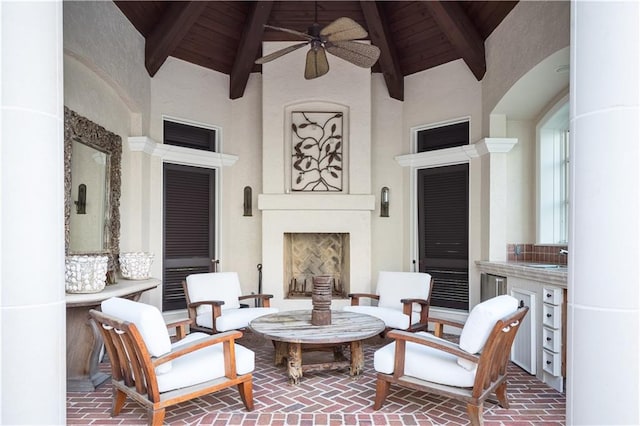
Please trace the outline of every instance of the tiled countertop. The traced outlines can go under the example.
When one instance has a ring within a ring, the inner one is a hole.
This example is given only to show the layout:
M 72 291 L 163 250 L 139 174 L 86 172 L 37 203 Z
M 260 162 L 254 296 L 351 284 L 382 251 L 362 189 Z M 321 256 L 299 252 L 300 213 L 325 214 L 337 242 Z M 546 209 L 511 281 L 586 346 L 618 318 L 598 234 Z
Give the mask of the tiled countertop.
M 567 268 L 563 267 L 547 269 L 528 266 L 534 262 L 505 262 L 483 261 L 476 261 L 475 263 L 480 271 L 492 274 L 509 277 L 510 276 L 556 285 L 566 288 L 567 284 Z

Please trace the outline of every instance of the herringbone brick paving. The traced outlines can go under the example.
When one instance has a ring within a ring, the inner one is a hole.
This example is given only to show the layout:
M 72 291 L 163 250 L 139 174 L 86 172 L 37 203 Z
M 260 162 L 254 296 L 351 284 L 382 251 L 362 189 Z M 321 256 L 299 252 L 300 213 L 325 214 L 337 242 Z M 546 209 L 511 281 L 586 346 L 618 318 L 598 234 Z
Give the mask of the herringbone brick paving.
M 248 333 L 238 342 L 256 351 L 256 368 L 254 372 L 254 412 L 246 412 L 235 388 L 227 389 L 169 408 L 164 422 L 173 425 L 356 425 L 362 426 L 393 425 L 468 425 L 465 405 L 453 400 L 394 386 L 381 410 L 375 412 L 372 408 L 375 391 L 375 373 L 373 369 L 373 352 L 388 341 L 379 338 L 369 339 L 365 345 L 365 371 L 358 379 L 351 378 L 346 370 L 306 373 L 299 386 L 289 386 L 285 368 L 273 366 L 273 345 L 257 336 Z M 487 426 L 565 425 L 565 395 L 554 390 L 512 364 L 508 388 L 511 405 L 509 409 L 503 409 L 491 402 L 485 402 L 484 421 Z M 108 380 L 91 393 L 71 392 L 67 393 L 67 425 L 146 425 L 146 411 L 129 399 L 118 417 L 111 418 L 111 385 Z M 100 368 L 109 372 L 108 363 L 102 363 Z

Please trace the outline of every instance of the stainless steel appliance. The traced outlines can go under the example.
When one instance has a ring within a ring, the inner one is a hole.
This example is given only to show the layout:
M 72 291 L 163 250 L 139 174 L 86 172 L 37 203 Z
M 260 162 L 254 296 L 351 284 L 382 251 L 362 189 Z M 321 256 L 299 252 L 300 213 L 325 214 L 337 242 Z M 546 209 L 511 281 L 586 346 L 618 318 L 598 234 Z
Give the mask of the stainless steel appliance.
M 481 301 L 484 301 L 493 297 L 507 293 L 507 278 L 505 277 L 495 275 L 486 273 L 481 274 Z

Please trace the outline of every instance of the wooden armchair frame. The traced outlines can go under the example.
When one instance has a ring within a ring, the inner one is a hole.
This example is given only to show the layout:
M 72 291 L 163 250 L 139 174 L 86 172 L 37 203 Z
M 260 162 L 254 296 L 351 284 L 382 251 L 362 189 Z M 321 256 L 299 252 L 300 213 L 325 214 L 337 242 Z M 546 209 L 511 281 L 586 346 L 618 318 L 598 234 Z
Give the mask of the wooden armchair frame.
M 483 401 L 494 392 L 502 408 L 509 408 L 509 403 L 507 395 L 507 369 L 510 357 L 511 346 L 524 317 L 528 311 L 529 307 L 521 307 L 515 312 L 496 322 L 480 355 L 473 355 L 461 349 L 454 343 L 430 340 L 418 334 L 397 330 L 390 331 L 387 336 L 396 340 L 394 374 L 377 373 L 375 402 L 373 407 L 375 411 L 381 408 L 388 394 L 390 385 L 394 384 L 443 396 L 462 401 L 467 403 L 467 412 L 472 425 L 483 425 Z M 478 364 L 473 388 L 463 388 L 430 382 L 413 377 L 405 376 L 404 372 L 405 362 L 405 350 L 407 341 L 431 347 Z M 430 322 L 437 322 L 436 331 L 441 334 L 443 325 L 460 327 L 464 325 L 455 322 L 430 318 Z
M 423 331 L 427 331 L 429 319 L 429 312 L 430 302 L 434 281 L 432 276 L 429 286 L 429 295 L 427 299 L 407 298 L 401 299 L 400 301 L 403 305 L 403 314 L 408 315 L 410 319 L 409 322 L 409 327 L 405 330 L 410 332 Z M 368 298 L 374 300 L 379 301 L 380 297 L 379 295 L 370 293 L 351 293 L 347 295 L 351 300 L 351 306 L 359 306 L 361 298 Z M 414 303 L 418 303 L 421 307 L 419 323 L 411 324 L 412 308 Z M 389 327 L 386 327 L 382 335 L 385 335 L 394 328 Z
M 216 300 L 193 302 L 190 299 L 186 281 L 182 281 L 182 285 L 186 300 L 189 319 L 193 322 L 189 328 L 193 331 L 198 331 L 213 334 L 221 332 L 216 327 L 216 319 L 222 315 L 222 305 L 224 305 L 224 301 Z M 211 307 L 212 321 L 213 327 L 211 328 L 200 326 L 196 324 L 197 308 L 203 305 L 210 305 Z M 274 296 L 269 294 L 253 294 L 249 295 L 244 295 L 239 297 L 239 302 L 252 299 L 256 300 L 259 306 L 268 308 L 270 305 L 270 299 Z
M 96 310 L 90 310 L 90 315 L 96 323 L 102 335 L 111 364 L 112 383 L 113 387 L 112 416 L 117 416 L 124 405 L 127 395 L 146 408 L 148 413 L 148 421 L 150 425 L 162 425 L 167 407 L 211 393 L 232 386 L 237 386 L 245 408 L 249 411 L 254 410 L 252 373 L 241 375 L 236 374 L 235 347 L 235 339 L 241 338 L 242 332 L 232 331 L 204 338 L 179 347 L 160 357 L 151 357 L 142 337 L 135 324 L 105 314 Z M 225 376 L 220 378 L 186 387 L 164 392 L 159 391 L 155 370 L 158 366 L 195 351 L 219 343 L 223 344 Z M 187 320 L 167 325 L 176 328 L 178 337 L 184 336 L 186 327 L 192 320 Z

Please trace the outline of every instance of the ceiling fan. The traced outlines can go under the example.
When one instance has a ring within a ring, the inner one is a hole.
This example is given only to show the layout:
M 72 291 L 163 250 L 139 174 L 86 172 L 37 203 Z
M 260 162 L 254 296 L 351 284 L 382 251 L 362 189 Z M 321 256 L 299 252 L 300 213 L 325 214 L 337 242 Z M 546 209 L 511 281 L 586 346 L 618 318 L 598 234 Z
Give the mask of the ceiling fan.
M 307 34 L 295 30 L 267 25 L 265 27 L 295 35 L 307 41 L 289 46 L 262 57 L 256 60 L 257 65 L 269 62 L 309 44 L 310 48 L 306 56 L 306 61 L 304 77 L 309 80 L 322 76 L 329 71 L 329 65 L 325 51 L 356 65 L 365 68 L 371 68 L 378 59 L 380 54 L 380 49 L 373 45 L 360 43 L 353 40 L 365 38 L 368 34 L 364 28 L 350 18 L 341 17 L 321 29 L 316 20 L 308 29 Z

